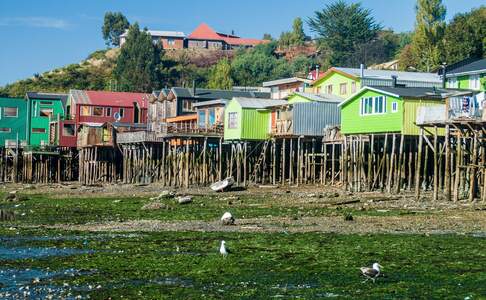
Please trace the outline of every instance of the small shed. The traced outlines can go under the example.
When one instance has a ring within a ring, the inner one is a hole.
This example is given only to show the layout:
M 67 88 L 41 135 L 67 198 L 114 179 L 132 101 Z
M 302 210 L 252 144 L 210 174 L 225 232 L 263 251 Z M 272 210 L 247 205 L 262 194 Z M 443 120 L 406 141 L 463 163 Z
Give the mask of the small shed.
M 282 100 L 244 98 L 234 97 L 227 105 L 225 110 L 224 127 L 224 140 L 263 140 L 268 138 L 270 134 L 271 122 L 271 107 L 286 105 L 288 101 Z
M 114 128 L 112 124 L 108 122 L 103 123 L 82 123 L 78 125 L 77 144 L 78 148 L 91 147 L 112 147 L 115 145 L 114 136 Z

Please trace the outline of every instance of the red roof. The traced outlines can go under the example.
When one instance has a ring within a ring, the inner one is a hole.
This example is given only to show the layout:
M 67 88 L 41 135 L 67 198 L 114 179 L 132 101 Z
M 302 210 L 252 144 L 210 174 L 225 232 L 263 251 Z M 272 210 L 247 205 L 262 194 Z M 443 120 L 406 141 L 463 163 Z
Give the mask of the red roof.
M 201 23 L 188 37 L 189 39 L 212 40 L 224 41 L 228 44 L 233 45 L 255 45 L 265 43 L 269 41 L 264 40 L 244 38 L 241 38 L 237 36 L 228 34 L 219 33 L 215 31 L 205 23 Z
M 103 106 L 122 107 L 133 107 L 133 103 L 136 101 L 140 108 L 147 108 L 147 102 L 151 94 L 141 93 L 122 92 L 100 91 L 88 91 L 72 90 L 70 93 L 78 105 L 79 104 L 86 104 Z

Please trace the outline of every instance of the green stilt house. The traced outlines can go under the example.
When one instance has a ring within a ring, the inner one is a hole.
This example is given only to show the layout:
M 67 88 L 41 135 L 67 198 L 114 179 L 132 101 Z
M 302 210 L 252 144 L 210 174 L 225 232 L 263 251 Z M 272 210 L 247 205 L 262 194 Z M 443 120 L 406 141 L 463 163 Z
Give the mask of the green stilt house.
M 66 103 L 68 96 L 67 94 L 43 93 L 30 92 L 26 94 L 27 103 L 28 117 L 27 120 L 27 141 L 28 145 L 35 147 L 47 145 L 49 144 L 49 135 L 50 121 L 62 118 L 66 115 Z
M 225 110 L 224 131 L 224 140 L 264 140 L 270 137 L 271 120 L 271 112 L 270 108 L 276 106 L 283 105 L 288 102 L 284 100 L 260 99 L 252 98 L 244 98 L 234 97 L 227 105 Z
M 2 147 L 16 144 L 26 140 L 27 106 L 25 99 L 0 97 L 0 147 Z
M 439 116 L 445 120 L 445 102 L 447 98 L 459 95 L 473 94 L 469 92 L 447 89 L 416 87 L 373 87 L 367 86 L 338 105 L 341 110 L 341 133 L 345 135 L 371 134 L 388 133 L 396 133 L 404 135 L 420 135 L 420 129 L 416 125 L 417 113 L 419 108 L 428 107 L 435 107 L 439 111 L 444 112 L 444 116 Z

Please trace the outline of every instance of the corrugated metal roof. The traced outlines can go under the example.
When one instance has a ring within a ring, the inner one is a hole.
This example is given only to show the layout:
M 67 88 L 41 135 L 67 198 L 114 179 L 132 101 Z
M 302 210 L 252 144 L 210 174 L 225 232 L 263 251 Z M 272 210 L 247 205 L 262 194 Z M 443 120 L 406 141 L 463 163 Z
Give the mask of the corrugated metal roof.
M 259 92 L 245 91 L 223 90 L 211 89 L 206 89 L 196 88 L 196 92 L 194 96 L 192 88 L 174 87 L 171 90 L 177 98 L 182 98 L 205 99 L 209 100 L 220 99 L 225 99 L 230 100 L 234 97 L 257 98 L 270 98 L 270 93 Z
M 265 87 L 269 87 L 284 84 L 299 82 L 310 83 L 308 84 L 312 83 L 312 80 L 308 79 L 301 78 L 297 77 L 292 77 L 288 78 L 278 79 L 276 80 L 263 82 L 262 86 Z
M 238 102 L 242 108 L 252 108 L 261 109 L 268 108 L 274 106 L 284 105 L 288 103 L 288 102 L 284 100 L 262 99 L 248 98 L 236 97 L 232 100 Z
M 307 99 L 318 102 L 335 102 L 339 103 L 345 100 L 344 98 L 335 95 L 329 94 L 315 94 L 300 92 L 294 92 L 294 94 L 298 95 Z
M 434 73 L 414 72 L 409 72 L 389 70 L 380 70 L 364 69 L 364 78 L 370 78 L 391 80 L 391 76 L 397 76 L 398 80 L 409 81 L 418 81 L 429 82 L 442 83 L 441 79 L 439 75 Z M 356 77 L 361 77 L 361 69 L 357 68 L 353 68 L 335 67 L 334 69 L 347 73 Z
M 480 59 L 467 63 L 463 63 L 459 62 L 455 67 L 453 66 L 449 69 L 448 67 L 446 77 L 459 76 L 457 75 L 466 74 L 470 74 L 486 72 L 486 58 L 482 58 L 484 59 Z
M 216 105 L 220 104 L 225 105 L 230 101 L 226 99 L 215 99 L 217 100 L 212 100 L 200 102 L 194 103 L 191 105 L 194 107 L 202 107 L 207 106 Z
M 422 99 L 444 99 L 448 97 L 462 95 L 472 95 L 474 91 L 450 89 L 421 87 L 394 87 L 372 86 L 365 86 L 356 93 L 352 95 L 343 102 L 338 105 L 342 106 L 346 103 L 353 100 L 359 94 L 366 90 L 370 90 L 383 93 L 395 97 L 419 98 Z
M 119 92 L 103 91 L 93 91 L 75 90 L 71 90 L 70 93 L 74 100 L 78 104 L 84 104 L 104 106 L 119 107 L 132 107 L 134 102 L 138 104 L 140 108 L 147 108 L 147 102 L 150 97 L 150 94 L 144 93 Z

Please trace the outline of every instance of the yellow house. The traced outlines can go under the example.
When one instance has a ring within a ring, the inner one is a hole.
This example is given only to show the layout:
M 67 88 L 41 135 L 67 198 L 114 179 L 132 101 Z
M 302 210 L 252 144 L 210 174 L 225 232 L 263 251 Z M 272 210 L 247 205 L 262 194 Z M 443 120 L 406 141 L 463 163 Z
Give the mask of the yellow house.
M 433 73 L 411 72 L 406 72 L 391 70 L 378 70 L 366 69 L 362 66 L 361 68 L 351 68 L 333 67 L 329 69 L 316 80 L 312 83 L 312 92 L 316 94 L 325 94 L 338 96 L 344 98 L 348 98 L 365 86 L 392 86 L 395 77 L 395 84 L 408 87 L 425 87 L 429 88 L 436 87 L 438 88 L 442 86 L 442 81 L 440 75 Z

